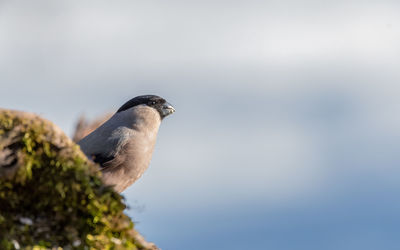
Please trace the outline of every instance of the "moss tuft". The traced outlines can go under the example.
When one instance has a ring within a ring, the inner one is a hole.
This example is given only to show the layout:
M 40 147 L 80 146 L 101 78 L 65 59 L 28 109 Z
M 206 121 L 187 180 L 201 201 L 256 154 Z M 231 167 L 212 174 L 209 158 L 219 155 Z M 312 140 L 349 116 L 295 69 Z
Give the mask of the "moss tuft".
M 0 109 L 0 249 L 13 249 L 17 248 L 38 249 L 56 248 L 75 249 L 145 249 L 136 240 L 132 221 L 123 212 L 125 206 L 122 196 L 102 184 L 97 166 L 87 160 L 77 146 L 54 125 L 50 122 L 32 114 Z

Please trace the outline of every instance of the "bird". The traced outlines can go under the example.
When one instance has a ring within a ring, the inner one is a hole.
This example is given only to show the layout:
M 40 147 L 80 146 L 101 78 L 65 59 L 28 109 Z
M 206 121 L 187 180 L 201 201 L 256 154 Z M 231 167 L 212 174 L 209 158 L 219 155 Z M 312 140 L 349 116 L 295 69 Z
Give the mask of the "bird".
M 125 103 L 105 122 L 92 132 L 83 138 L 77 143 L 85 155 L 91 160 L 99 164 L 102 175 L 103 182 L 107 185 L 112 186 L 116 192 L 120 193 L 140 178 L 149 166 L 160 125 L 164 118 L 175 112 L 175 108 L 162 97 L 155 95 L 142 95 L 133 98 Z

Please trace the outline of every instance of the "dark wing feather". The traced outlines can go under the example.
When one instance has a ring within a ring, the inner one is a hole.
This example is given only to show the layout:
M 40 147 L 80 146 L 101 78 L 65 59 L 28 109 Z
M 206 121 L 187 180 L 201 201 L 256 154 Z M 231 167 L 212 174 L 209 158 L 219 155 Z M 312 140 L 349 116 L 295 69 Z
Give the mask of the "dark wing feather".
M 101 154 L 94 154 L 96 155 L 92 155 L 92 160 L 96 163 L 100 164 L 103 168 L 104 163 L 105 163 L 114 159 L 116 157 L 114 156 L 108 156 L 106 157 Z
M 123 154 L 118 154 L 107 157 L 105 157 L 100 154 L 93 156 L 93 161 L 100 164 L 101 166 L 101 171 L 104 172 L 109 171 L 116 168 L 125 162 L 125 155 Z

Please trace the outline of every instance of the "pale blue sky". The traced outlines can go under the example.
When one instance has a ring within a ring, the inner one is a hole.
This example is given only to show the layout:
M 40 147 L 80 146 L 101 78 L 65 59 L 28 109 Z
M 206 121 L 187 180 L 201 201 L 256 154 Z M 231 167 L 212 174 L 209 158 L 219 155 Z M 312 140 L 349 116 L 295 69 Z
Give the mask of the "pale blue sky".
M 400 70 L 400 5 L 394 1 L 114 1 L 0 1 L 0 106 L 39 113 L 53 121 L 70 135 L 78 115 L 84 113 L 91 117 L 114 110 L 134 96 L 150 93 L 162 95 L 176 107 L 177 112 L 162 123 L 154 156 L 148 172 L 124 194 L 132 209 L 128 211 L 143 234 L 164 249 L 319 249 L 397 249 L 400 242 L 398 238 L 400 173 L 399 169 L 400 127 Z

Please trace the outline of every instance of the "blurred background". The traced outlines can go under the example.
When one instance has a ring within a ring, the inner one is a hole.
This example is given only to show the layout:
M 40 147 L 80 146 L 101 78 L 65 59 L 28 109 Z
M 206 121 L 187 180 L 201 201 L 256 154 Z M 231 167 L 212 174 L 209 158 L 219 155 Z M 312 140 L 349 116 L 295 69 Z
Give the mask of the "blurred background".
M 158 94 L 174 105 L 177 112 L 163 121 L 150 168 L 140 180 L 124 192 L 130 215 L 143 235 L 163 249 L 272 249 L 276 250 L 299 249 L 315 250 L 398 249 L 400 244 L 399 232 L 400 218 L 400 115 L 400 2 L 387 0 L 305 1 L 284 0 L 276 1 L 245 0 L 181 1 L 177 0 L 57 1 L 14 1 L 0 0 L 0 107 L 35 112 L 53 121 L 71 136 L 79 115 L 84 114 L 91 119 L 116 110 L 127 100 L 141 94 Z

